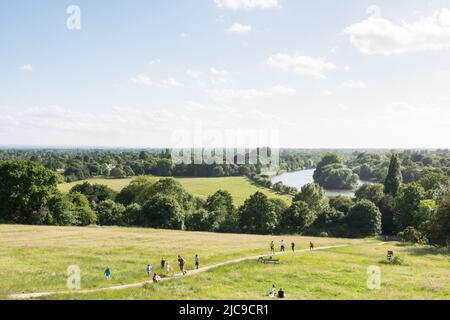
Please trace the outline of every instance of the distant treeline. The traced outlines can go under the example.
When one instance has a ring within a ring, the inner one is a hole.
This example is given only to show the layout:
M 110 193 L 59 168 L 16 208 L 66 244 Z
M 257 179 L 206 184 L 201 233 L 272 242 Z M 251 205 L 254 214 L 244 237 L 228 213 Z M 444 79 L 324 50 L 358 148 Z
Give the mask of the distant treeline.
M 448 178 L 445 174 L 433 172 L 424 173 L 416 182 L 404 183 L 400 156 L 395 154 L 390 157 L 387 174 L 383 184 L 366 184 L 359 188 L 354 199 L 344 196 L 327 198 L 323 188 L 317 184 L 307 184 L 294 195 L 292 203 L 277 199 L 270 199 L 261 192 L 255 193 L 239 207 L 234 206 L 232 197 L 228 191 L 221 190 L 203 200 L 190 194 L 173 177 L 156 180 L 146 177 L 138 177 L 118 193 L 106 186 L 86 182 L 75 186 L 67 195 L 57 191 L 57 184 L 62 180 L 61 176 L 37 163 L 25 160 L 0 161 L 0 220 L 7 223 L 87 226 L 92 224 L 105 225 L 134 226 L 183 230 L 267 234 L 290 233 L 323 236 L 348 237 L 360 237 L 377 236 L 381 234 L 397 235 L 406 241 L 444 245 L 450 245 L 450 198 Z M 326 154 L 320 162 L 324 164 L 336 155 Z

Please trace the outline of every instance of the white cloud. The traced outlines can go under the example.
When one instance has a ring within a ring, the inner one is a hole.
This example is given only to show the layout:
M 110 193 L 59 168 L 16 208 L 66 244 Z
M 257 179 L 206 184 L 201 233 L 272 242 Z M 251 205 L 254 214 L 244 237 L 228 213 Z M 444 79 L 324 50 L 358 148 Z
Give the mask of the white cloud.
M 207 70 L 203 71 L 195 70 L 187 70 L 186 73 L 189 77 L 197 81 L 198 84 L 204 86 L 208 84 L 229 83 L 231 78 L 237 74 L 224 69 L 220 69 L 212 67 Z
M 404 22 L 397 24 L 381 17 L 381 12 L 373 9 L 369 18 L 361 22 L 353 24 L 346 28 L 344 32 L 349 35 L 351 44 L 362 53 L 372 55 L 376 54 L 387 55 L 400 54 L 410 52 L 450 48 L 450 9 L 444 8 L 435 12 L 431 16 L 422 18 L 419 21 L 410 23 Z
M 162 80 L 160 84 L 161 87 L 169 88 L 180 87 L 184 87 L 184 84 L 178 81 L 171 77 L 166 80 Z
M 28 64 L 21 66 L 19 69 L 22 71 L 30 72 L 33 71 L 33 66 L 29 64 Z
M 276 85 L 266 90 L 254 89 L 238 89 L 240 90 L 233 89 L 209 90 L 208 93 L 212 99 L 224 99 L 228 98 L 235 99 L 245 99 L 243 100 L 258 98 L 262 98 L 288 96 L 293 96 L 296 94 L 296 90 L 292 88 L 280 85 Z
M 214 0 L 217 6 L 222 9 L 230 9 L 234 10 L 245 9 L 271 9 L 280 7 L 279 0 Z
M 153 59 L 155 60 L 150 60 L 148 63 L 149 67 L 150 66 L 156 65 L 161 63 L 161 60 L 159 59 Z
M 227 32 L 232 33 L 236 33 L 243 34 L 248 33 L 252 30 L 252 26 L 250 25 L 244 25 L 237 23 L 236 23 L 227 29 Z
M 292 71 L 298 74 L 302 75 L 313 76 L 319 78 L 325 78 L 324 72 L 328 70 L 332 70 L 336 68 L 334 64 L 326 60 L 326 58 L 320 57 L 314 57 L 295 55 L 291 55 L 282 53 L 278 53 L 268 58 L 268 65 L 273 68 L 280 69 L 286 71 Z
M 339 87 L 339 88 L 344 89 L 365 89 L 367 86 L 365 82 L 361 81 L 357 81 L 349 80 L 351 81 L 346 81 L 340 84 Z
M 145 87 L 152 87 L 167 88 L 184 87 L 184 84 L 178 81 L 171 77 L 167 79 L 159 81 L 154 81 L 146 75 L 144 74 L 138 74 L 130 79 L 132 83 Z
M 131 78 L 131 82 L 132 82 L 135 84 L 147 87 L 151 87 L 155 85 L 153 81 L 147 76 L 143 74 L 139 74 Z
M 181 39 L 185 39 L 190 38 L 190 34 L 183 32 L 179 34 L 179 36 Z

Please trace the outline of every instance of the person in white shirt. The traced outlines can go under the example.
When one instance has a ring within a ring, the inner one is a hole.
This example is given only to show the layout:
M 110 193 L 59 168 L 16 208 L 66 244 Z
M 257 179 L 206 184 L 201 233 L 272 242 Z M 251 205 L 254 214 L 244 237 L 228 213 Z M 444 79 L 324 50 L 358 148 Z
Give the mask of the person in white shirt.
M 276 293 L 276 290 L 275 283 L 271 288 L 269 292 L 269 297 L 274 298 Z

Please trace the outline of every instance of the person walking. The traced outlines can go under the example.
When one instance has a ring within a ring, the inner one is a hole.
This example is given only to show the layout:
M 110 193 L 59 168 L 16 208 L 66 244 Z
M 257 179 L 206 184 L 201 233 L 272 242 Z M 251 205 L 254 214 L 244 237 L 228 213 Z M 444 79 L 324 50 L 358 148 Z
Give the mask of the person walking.
M 161 269 L 164 269 L 165 265 L 166 262 L 164 257 L 162 257 L 161 264 Z
M 200 259 L 197 253 L 195 256 L 195 264 L 197 271 L 199 268 L 200 263 Z
M 311 241 L 310 243 L 310 251 L 313 251 L 314 249 L 314 245 Z
M 280 250 L 281 252 L 285 252 L 285 245 L 284 240 L 281 240 L 280 245 Z
M 111 274 L 112 274 L 110 267 L 109 269 L 109 266 L 106 266 L 104 273 L 106 279 L 108 282 L 111 278 Z
M 272 240 L 270 246 L 271 254 L 275 254 L 275 246 L 273 241 Z
M 167 261 L 165 263 L 165 270 L 166 274 L 169 274 L 170 270 L 170 263 L 171 262 Z
M 185 263 L 184 259 L 180 256 L 178 256 L 178 262 L 180 270 L 184 276 L 187 272 L 185 270 Z
M 295 243 L 293 242 L 292 241 L 291 246 L 292 252 L 295 252 Z
M 146 268 L 147 273 L 149 277 L 151 276 L 152 268 L 152 267 L 149 263 Z

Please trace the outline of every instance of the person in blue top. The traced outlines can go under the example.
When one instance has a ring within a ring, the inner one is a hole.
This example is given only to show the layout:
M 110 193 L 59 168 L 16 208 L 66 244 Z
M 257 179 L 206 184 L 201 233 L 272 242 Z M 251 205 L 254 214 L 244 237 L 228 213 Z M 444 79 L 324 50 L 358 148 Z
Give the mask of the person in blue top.
M 104 274 L 106 278 L 107 281 L 109 281 L 111 277 L 111 273 L 112 274 L 110 267 L 109 269 L 109 266 L 107 266 L 104 272 Z
M 152 268 L 152 267 L 149 263 L 146 268 L 147 273 L 149 277 L 151 276 Z

